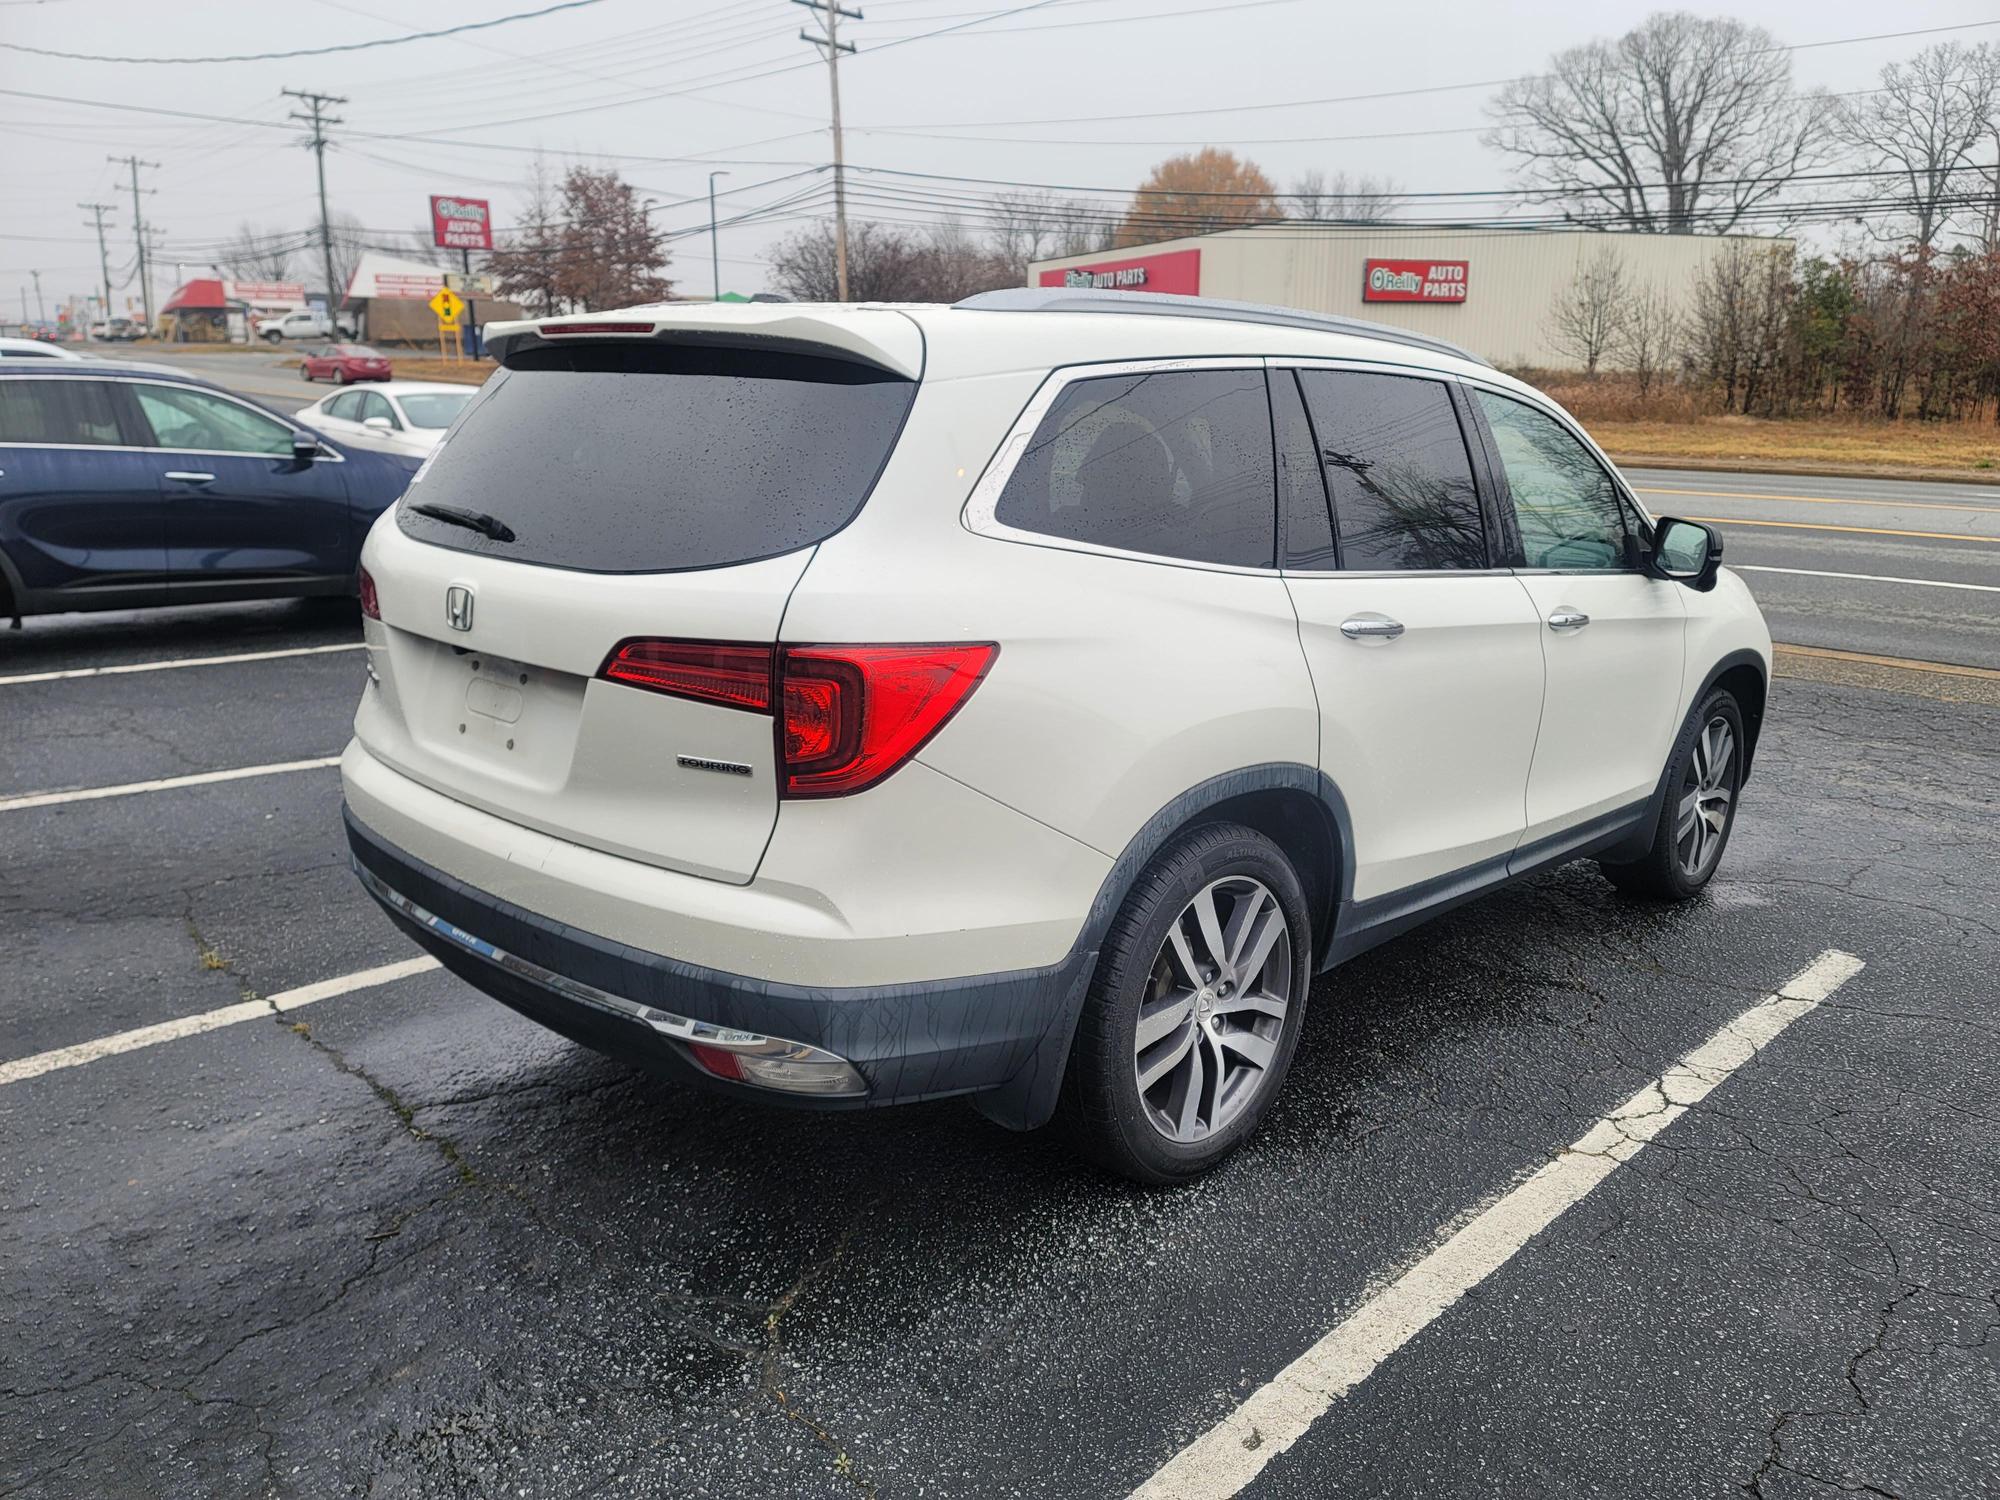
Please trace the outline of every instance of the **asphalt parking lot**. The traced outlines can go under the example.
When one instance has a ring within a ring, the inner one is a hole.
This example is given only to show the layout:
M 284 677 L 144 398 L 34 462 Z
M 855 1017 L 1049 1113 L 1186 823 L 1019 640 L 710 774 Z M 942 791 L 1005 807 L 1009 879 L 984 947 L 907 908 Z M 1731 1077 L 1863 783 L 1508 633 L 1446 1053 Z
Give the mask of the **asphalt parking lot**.
M 284 604 L 31 621 L 0 650 L 0 1496 L 1017 1496 L 1280 1495 L 1984 1495 L 2000 1492 L 2000 681 L 2000 583 L 1982 512 L 1922 527 L 1888 523 L 1883 504 L 2000 507 L 2000 495 L 1783 481 L 1849 508 L 1660 493 L 1781 483 L 1651 475 L 1649 504 L 1708 516 L 1876 516 L 1873 552 L 1826 564 L 1861 533 L 1724 527 L 1770 610 L 1777 635 L 1827 654 L 1787 654 L 1728 859 L 1703 900 L 1674 911 L 1621 900 L 1590 866 L 1571 866 L 1455 913 L 1325 978 L 1273 1123 L 1214 1177 L 1174 1193 L 1141 1192 L 1081 1168 L 1054 1139 L 1008 1135 L 955 1104 L 828 1118 L 759 1110 L 677 1092 L 559 1040 L 420 961 L 355 886 L 338 827 L 337 756 L 363 676 L 351 608 Z M 1979 584 L 1848 589 L 1828 572 Z M 1922 654 L 1958 673 L 1883 664 Z

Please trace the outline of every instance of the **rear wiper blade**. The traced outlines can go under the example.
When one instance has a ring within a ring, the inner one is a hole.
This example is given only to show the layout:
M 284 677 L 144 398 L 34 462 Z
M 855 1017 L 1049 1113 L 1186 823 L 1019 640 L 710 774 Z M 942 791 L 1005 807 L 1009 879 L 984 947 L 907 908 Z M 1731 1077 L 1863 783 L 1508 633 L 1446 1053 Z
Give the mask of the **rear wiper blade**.
M 447 505 L 428 503 L 418 503 L 408 507 L 412 512 L 453 524 L 480 531 L 491 539 L 502 542 L 514 542 L 517 534 L 502 521 L 487 513 Z

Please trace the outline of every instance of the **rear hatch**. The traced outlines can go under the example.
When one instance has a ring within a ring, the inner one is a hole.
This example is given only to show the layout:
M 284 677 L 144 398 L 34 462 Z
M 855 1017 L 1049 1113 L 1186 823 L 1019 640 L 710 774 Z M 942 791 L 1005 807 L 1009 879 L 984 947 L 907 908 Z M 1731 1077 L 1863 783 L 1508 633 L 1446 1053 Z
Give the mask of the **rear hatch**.
M 894 320 L 897 357 L 877 363 L 794 337 L 772 348 L 689 341 L 684 330 L 638 339 L 596 332 L 517 336 L 498 373 L 421 468 L 393 516 L 375 529 L 364 555 L 381 618 L 366 623 L 375 677 L 356 720 L 357 737 L 375 757 L 445 795 L 557 837 L 656 865 L 741 883 L 752 877 L 777 815 L 772 717 L 625 685 L 599 675 L 623 642 L 648 639 L 770 645 L 814 545 L 858 514 L 894 446 L 915 394 L 921 337 L 901 314 L 871 311 L 844 319 Z

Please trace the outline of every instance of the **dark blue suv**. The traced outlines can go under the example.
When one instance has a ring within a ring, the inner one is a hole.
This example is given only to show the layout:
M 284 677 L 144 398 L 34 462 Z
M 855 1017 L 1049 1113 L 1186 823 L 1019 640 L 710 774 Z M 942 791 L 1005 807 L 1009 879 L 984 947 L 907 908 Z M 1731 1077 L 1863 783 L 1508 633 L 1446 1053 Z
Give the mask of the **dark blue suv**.
M 37 613 L 348 593 L 355 591 L 359 547 L 375 517 L 400 496 L 418 462 L 337 443 L 256 403 L 198 379 L 110 364 L 50 362 L 23 369 L 0 367 L 0 617 Z

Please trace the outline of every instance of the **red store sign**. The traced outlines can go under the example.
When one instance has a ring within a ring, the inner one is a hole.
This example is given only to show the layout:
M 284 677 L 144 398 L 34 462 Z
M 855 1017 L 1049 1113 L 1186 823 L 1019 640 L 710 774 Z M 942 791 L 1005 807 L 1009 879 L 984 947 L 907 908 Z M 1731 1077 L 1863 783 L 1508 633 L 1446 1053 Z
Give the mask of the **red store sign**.
M 488 250 L 492 249 L 490 205 L 488 201 L 445 195 L 432 195 L 430 201 L 433 218 L 434 242 L 437 247 Z
M 1201 252 L 1197 248 L 1153 255 L 1041 271 L 1039 286 L 1126 290 L 1194 296 L 1199 294 Z
M 1409 302 L 1460 303 L 1467 299 L 1469 261 L 1454 261 L 1370 259 L 1364 262 L 1363 300 L 1369 302 Z

